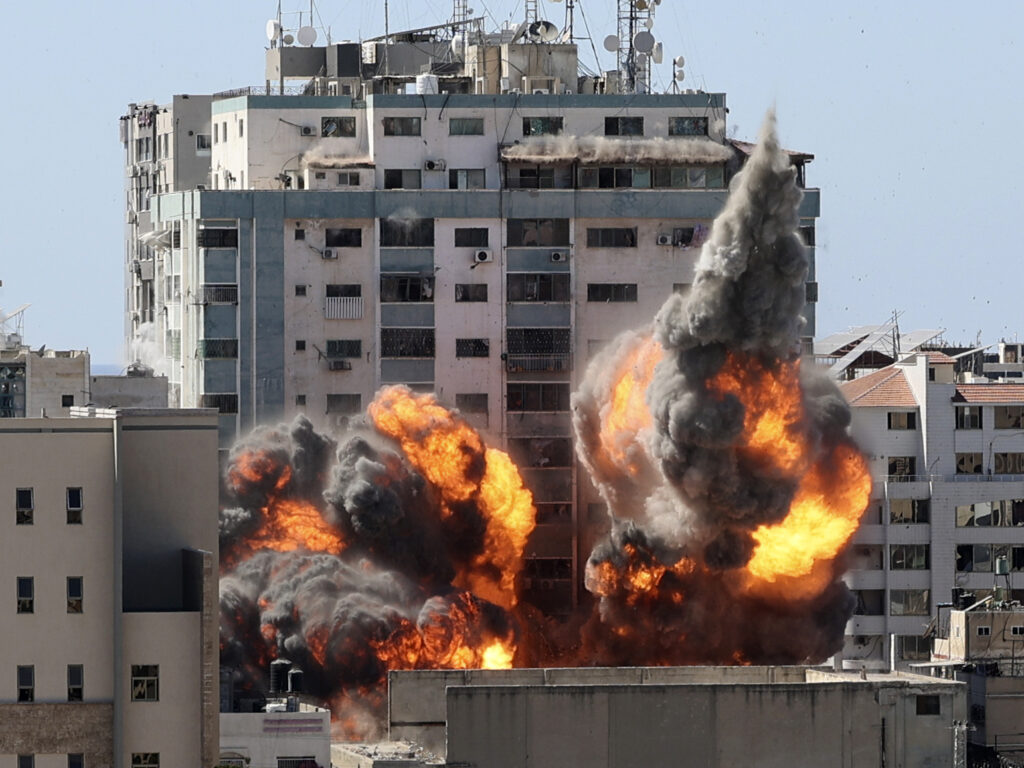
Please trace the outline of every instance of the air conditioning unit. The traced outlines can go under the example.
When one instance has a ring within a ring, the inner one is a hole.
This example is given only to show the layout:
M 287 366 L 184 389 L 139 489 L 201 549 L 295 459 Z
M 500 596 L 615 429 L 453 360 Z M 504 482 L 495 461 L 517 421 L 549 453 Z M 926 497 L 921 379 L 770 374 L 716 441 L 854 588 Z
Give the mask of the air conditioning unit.
M 662 246 L 672 246 L 672 235 L 666 234 L 657 234 L 657 245 Z
M 337 257 L 336 252 L 332 249 L 324 249 L 322 252 L 322 259 L 336 259 Z
M 474 252 L 473 260 L 476 264 L 491 262 L 493 261 L 493 255 L 490 250 L 482 249 Z
M 301 126 L 300 131 L 301 136 L 314 136 L 314 128 L 311 126 Z
M 559 251 L 555 251 L 550 254 L 550 258 L 552 262 L 560 263 L 568 261 L 568 253 Z
M 332 359 L 328 361 L 328 367 L 330 371 L 346 371 L 352 369 L 352 365 L 348 360 L 340 359 Z
M 534 88 L 531 92 L 535 95 L 545 95 L 550 93 L 550 89 L 546 88 Z
M 429 159 L 424 162 L 424 170 L 431 171 L 443 171 L 446 167 L 446 162 L 441 159 Z

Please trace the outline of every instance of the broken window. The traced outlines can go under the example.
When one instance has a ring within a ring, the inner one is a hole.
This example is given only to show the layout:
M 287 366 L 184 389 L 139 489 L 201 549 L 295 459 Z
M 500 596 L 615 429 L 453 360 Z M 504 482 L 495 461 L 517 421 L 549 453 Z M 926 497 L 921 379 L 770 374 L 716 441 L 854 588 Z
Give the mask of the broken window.
M 432 358 L 435 354 L 435 333 L 433 328 L 381 328 L 381 357 L 411 357 Z
M 893 430 L 916 430 L 916 412 L 888 412 L 887 417 L 888 429 Z
M 17 577 L 16 581 L 17 603 L 17 613 L 34 613 L 34 581 L 33 577 Z
M 131 701 L 159 701 L 159 665 L 148 665 L 131 665 Z
M 434 278 L 426 276 L 389 276 L 385 275 L 381 277 L 380 302 L 433 302 Z
M 543 412 L 568 411 L 570 392 L 568 383 L 562 382 L 541 383 L 527 382 L 507 383 L 507 403 L 506 407 L 508 412 Z
M 890 499 L 889 503 L 890 511 L 890 523 L 895 524 L 928 523 L 930 518 L 930 499 Z
M 361 339 L 333 339 L 326 342 L 326 356 L 329 358 L 357 358 L 361 357 Z
M 458 135 L 484 135 L 484 122 L 483 118 L 471 117 L 454 117 L 449 119 L 449 134 L 453 136 Z
M 636 247 L 637 241 L 637 227 L 628 227 L 624 228 L 587 228 L 587 247 L 613 247 L 617 248 Z
M 571 331 L 567 328 L 507 328 L 507 349 L 510 354 L 569 354 L 571 345 Z
M 384 189 L 420 189 L 422 185 L 421 182 L 421 171 L 418 169 L 384 169 Z
M 411 219 L 385 218 L 380 220 L 380 231 L 381 247 L 434 247 L 434 219 Z
M 361 394 L 354 394 L 346 393 L 344 394 L 328 394 L 326 397 L 326 414 L 352 415 L 361 413 L 362 409 L 361 402 Z
M 1024 406 L 1016 405 L 1003 405 L 994 407 L 994 429 L 1021 429 L 1024 425 Z
M 34 702 L 34 665 L 18 665 L 17 672 L 18 702 Z
M 916 457 L 910 456 L 897 456 L 888 458 L 888 473 L 890 482 L 896 482 L 913 477 L 916 473 Z
M 566 273 L 513 273 L 507 275 L 507 302 L 543 302 L 547 301 L 566 302 L 570 300 L 570 275 Z
M 994 474 L 1024 474 L 1024 453 L 1015 452 L 1013 453 L 995 453 L 993 456 L 993 466 L 992 470 Z
M 905 589 L 903 590 L 890 590 L 890 616 L 926 616 L 930 614 L 929 589 Z
M 456 358 L 473 357 L 489 357 L 489 339 L 485 338 L 456 338 Z
M 955 428 L 962 430 L 982 428 L 982 408 L 979 406 L 957 406 L 955 409 Z
M 455 228 L 454 233 L 454 247 L 487 247 L 489 236 L 489 230 L 486 228 Z
M 68 487 L 66 490 L 66 502 L 67 524 L 82 524 L 83 500 L 82 487 Z
M 421 133 L 421 119 L 418 117 L 385 117 L 382 122 L 383 124 L 383 134 L 386 136 L 419 136 Z
M 524 136 L 549 135 L 557 135 L 561 133 L 563 128 L 563 119 L 560 115 L 556 117 L 524 117 L 522 123 Z
M 956 467 L 956 474 L 980 474 L 982 471 L 982 454 L 978 452 L 955 453 Z
M 509 247 L 569 246 L 570 242 L 570 234 L 569 219 L 507 219 L 507 239 Z
M 535 468 L 568 467 L 572 465 L 573 453 L 571 438 L 545 437 L 533 437 L 531 438 L 510 438 L 508 442 L 509 452 L 515 459 L 518 466 Z
M 605 117 L 605 136 L 643 136 L 643 117 Z
M 130 768 L 159 768 L 160 764 L 159 753 L 131 753 L 131 764 Z
M 33 524 L 34 516 L 34 493 L 32 488 L 18 488 L 16 491 L 16 524 L 23 525 L 29 525 Z
M 70 702 L 79 702 L 83 700 L 84 675 L 83 666 L 79 664 L 67 664 L 67 700 Z M 69 754 L 69 765 L 71 763 Z
M 321 117 L 321 137 L 356 137 L 356 122 L 354 116 L 344 116 L 340 117 L 328 116 Z
M 486 302 L 488 299 L 487 283 L 473 283 L 471 284 L 455 284 L 455 302 Z
M 67 577 L 67 613 L 83 613 L 83 577 Z
M 484 169 L 449 169 L 449 188 L 462 190 L 473 189 L 482 189 L 486 186 L 485 181 L 486 177 Z
M 895 544 L 890 546 L 890 570 L 928 570 L 929 566 L 929 544 Z
M 359 228 L 327 228 L 325 232 L 325 246 L 332 248 L 358 248 L 362 246 L 362 230 Z
M 590 283 L 587 287 L 587 301 L 592 302 L 637 302 L 637 284 L 631 283 L 624 284 L 620 283 Z
M 670 117 L 668 123 L 668 136 L 706 136 L 708 133 L 708 117 Z
M 885 597 L 885 592 L 883 588 L 878 590 L 854 590 L 854 594 L 856 601 L 854 615 L 862 615 L 877 616 L 884 615 Z

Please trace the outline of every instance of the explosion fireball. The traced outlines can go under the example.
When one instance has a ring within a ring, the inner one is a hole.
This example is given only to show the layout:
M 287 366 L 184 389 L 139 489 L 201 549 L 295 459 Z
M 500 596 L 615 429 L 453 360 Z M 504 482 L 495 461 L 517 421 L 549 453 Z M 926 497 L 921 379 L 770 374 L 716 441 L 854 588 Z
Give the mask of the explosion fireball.
M 607 504 L 611 529 L 587 560 L 584 585 L 593 598 L 566 627 L 556 628 L 519 599 L 518 580 L 536 512 L 514 462 L 433 397 L 390 386 L 377 394 L 364 421 L 333 439 L 317 433 L 302 416 L 289 427 L 259 429 L 233 449 L 225 484 L 236 504 L 221 513 L 221 664 L 258 689 L 271 659 L 286 658 L 304 670 L 306 690 L 331 705 L 351 735 L 373 735 L 352 712 L 378 710 L 387 670 L 558 665 L 818 663 L 839 649 L 854 602 L 841 579 L 845 550 L 871 494 L 866 463 L 846 433 L 850 412 L 832 382 L 801 366 L 798 349 L 808 260 L 796 233 L 800 198 L 794 171 L 778 144 L 770 114 L 757 148 L 731 186 L 729 200 L 704 244 L 690 295 L 670 297 L 649 329 L 624 334 L 593 360 L 571 402 L 579 463 Z

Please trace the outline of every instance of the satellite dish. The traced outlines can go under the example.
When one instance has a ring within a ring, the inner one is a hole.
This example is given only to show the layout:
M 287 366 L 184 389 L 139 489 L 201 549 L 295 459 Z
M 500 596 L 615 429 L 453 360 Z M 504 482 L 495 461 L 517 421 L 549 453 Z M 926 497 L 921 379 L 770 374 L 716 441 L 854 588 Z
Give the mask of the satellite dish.
M 311 46 L 316 42 L 317 37 L 317 33 L 314 27 L 310 26 L 302 26 L 297 33 L 297 38 L 300 45 Z
M 559 31 L 557 27 L 551 22 L 544 20 L 540 20 L 530 25 L 529 30 L 530 36 L 538 39 L 543 42 L 551 42 L 557 38 Z
M 661 64 L 663 60 L 663 43 L 659 41 L 655 45 L 653 49 L 652 56 L 653 61 L 657 64 Z
M 682 82 L 685 78 L 685 73 L 682 69 L 678 69 L 675 73 L 674 78 L 677 82 Z
M 638 53 L 635 58 L 636 68 L 642 70 L 646 68 L 648 57 L 645 53 Z
M 510 43 L 514 43 L 518 40 L 522 38 L 527 31 L 530 25 L 529 22 L 524 21 L 518 26 L 514 32 Z
M 652 29 L 654 25 L 654 21 L 653 17 L 648 16 L 644 21 L 644 25 L 648 30 Z
M 616 52 L 618 49 L 618 37 L 615 35 L 608 35 L 603 42 L 603 46 L 606 51 L 612 52 Z
M 683 67 L 685 64 L 685 58 L 681 55 L 676 57 L 673 61 L 674 66 L 679 67 Z
M 634 0 L 634 4 L 637 9 L 641 11 L 646 10 L 648 6 L 647 0 Z
M 653 49 L 655 42 L 654 36 L 649 31 L 640 31 L 634 36 L 633 41 L 634 48 L 639 51 L 645 53 L 650 53 Z
M 290 34 L 285 34 L 282 39 L 285 45 L 290 45 L 294 43 L 295 38 Z
M 277 39 L 281 31 L 281 24 L 275 19 L 267 20 L 266 27 L 266 36 L 269 41 L 273 41 Z

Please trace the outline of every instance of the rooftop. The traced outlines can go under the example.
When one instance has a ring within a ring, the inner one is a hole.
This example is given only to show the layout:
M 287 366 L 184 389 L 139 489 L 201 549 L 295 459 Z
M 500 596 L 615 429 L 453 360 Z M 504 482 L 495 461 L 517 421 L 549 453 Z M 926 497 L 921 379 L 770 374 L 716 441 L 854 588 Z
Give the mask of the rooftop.
M 880 406 L 917 407 L 917 402 L 902 370 L 894 366 L 888 366 L 868 375 L 840 384 L 840 390 L 850 405 L 862 407 Z

